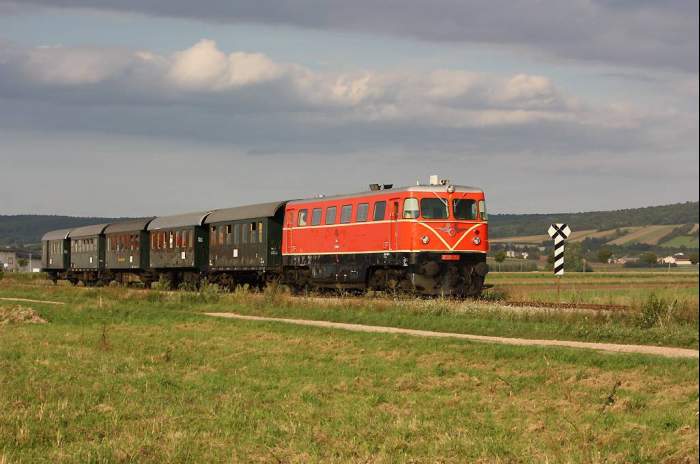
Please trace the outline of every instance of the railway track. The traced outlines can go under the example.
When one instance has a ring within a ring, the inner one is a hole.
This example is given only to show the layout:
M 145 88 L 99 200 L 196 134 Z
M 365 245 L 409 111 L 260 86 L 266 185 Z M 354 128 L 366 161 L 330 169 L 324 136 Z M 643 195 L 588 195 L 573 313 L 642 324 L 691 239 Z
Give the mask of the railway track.
M 557 309 L 578 309 L 600 311 L 630 311 L 634 308 L 630 305 L 608 304 L 580 303 L 565 303 L 547 302 L 525 301 L 504 301 L 500 303 L 506 306 L 515 306 L 519 307 L 523 306 L 540 308 Z

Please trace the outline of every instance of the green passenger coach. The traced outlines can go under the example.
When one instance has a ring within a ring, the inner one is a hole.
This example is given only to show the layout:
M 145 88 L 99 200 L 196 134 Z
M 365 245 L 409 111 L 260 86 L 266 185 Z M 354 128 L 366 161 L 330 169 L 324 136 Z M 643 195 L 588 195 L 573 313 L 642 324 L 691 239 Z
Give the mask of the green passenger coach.
M 62 279 L 70 264 L 70 241 L 68 237 L 71 229 L 63 229 L 52 231 L 45 234 L 42 238 L 42 270 L 48 274 L 51 280 L 56 281 L 60 276 Z
M 208 237 L 203 222 L 210 212 L 206 211 L 178 215 L 157 217 L 150 222 L 147 227 L 150 238 L 150 267 L 167 277 L 171 285 L 176 285 L 183 282 L 196 282 L 207 269 Z
M 68 236 L 70 240 L 71 250 L 70 269 L 73 271 L 96 272 L 104 269 L 105 259 L 105 245 L 103 231 L 109 224 L 99 224 L 76 228 L 70 231 Z
M 282 264 L 281 246 L 282 236 L 282 228 L 285 202 L 271 202 L 260 204 L 215 210 L 208 215 L 204 221 L 209 237 L 209 270 L 210 280 L 229 285 L 242 282 L 255 283 L 266 280 L 270 271 L 280 272 Z

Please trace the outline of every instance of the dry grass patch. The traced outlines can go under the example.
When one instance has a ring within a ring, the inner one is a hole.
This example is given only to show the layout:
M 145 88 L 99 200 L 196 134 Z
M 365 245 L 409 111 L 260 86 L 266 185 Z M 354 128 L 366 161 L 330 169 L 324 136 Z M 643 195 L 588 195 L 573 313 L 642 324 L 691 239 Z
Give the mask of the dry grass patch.
M 29 323 L 30 324 L 47 323 L 47 321 L 40 316 L 36 311 L 29 307 L 18 305 L 11 305 L 7 306 L 0 306 L 0 325 L 19 324 Z

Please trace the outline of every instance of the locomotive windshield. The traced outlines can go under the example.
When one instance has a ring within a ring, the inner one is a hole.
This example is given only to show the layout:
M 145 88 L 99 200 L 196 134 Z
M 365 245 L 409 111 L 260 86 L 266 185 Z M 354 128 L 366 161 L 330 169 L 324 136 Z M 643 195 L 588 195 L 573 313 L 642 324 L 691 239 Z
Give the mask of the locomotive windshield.
M 423 198 L 420 202 L 421 214 L 424 219 L 448 219 L 447 201 L 439 198 Z
M 477 217 L 477 204 L 475 200 L 467 199 L 454 199 L 453 202 L 453 207 L 454 215 L 455 219 L 462 220 L 475 220 Z

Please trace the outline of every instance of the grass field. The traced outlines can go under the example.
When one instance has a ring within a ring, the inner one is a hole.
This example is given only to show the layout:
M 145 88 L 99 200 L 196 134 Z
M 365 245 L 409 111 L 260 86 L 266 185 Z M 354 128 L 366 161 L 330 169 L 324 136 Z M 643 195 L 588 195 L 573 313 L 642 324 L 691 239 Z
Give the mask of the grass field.
M 88 289 L 46 285 L 42 280 L 6 278 L 0 282 L 0 297 L 58 301 L 66 304 L 0 301 L 0 422 L 0 462 L 652 462 L 696 462 L 698 457 L 698 360 L 676 360 L 637 355 L 612 355 L 580 350 L 490 345 L 450 340 L 418 339 L 404 336 L 354 333 L 267 323 L 210 319 L 200 314 L 205 311 L 233 311 L 250 314 L 280 315 L 487 334 L 651 343 L 697 348 L 697 313 L 667 314 L 651 326 L 644 323 L 642 306 L 630 314 L 600 314 L 503 308 L 498 302 L 464 302 L 354 298 L 292 298 L 280 292 L 220 294 L 214 291 L 169 293 L 118 288 Z M 550 278 L 519 274 L 493 276 L 494 289 L 530 286 L 543 293 Z M 663 276 L 647 275 L 599 278 L 595 283 L 601 289 L 611 281 L 668 285 Z M 19 304 L 48 323 L 2 323 L 2 314 L 16 313 Z M 591 283 L 592 276 L 571 276 L 571 283 Z
M 676 248 L 685 247 L 689 249 L 693 249 L 697 250 L 699 247 L 699 243 L 698 236 L 685 235 L 675 237 L 661 244 L 662 247 Z

